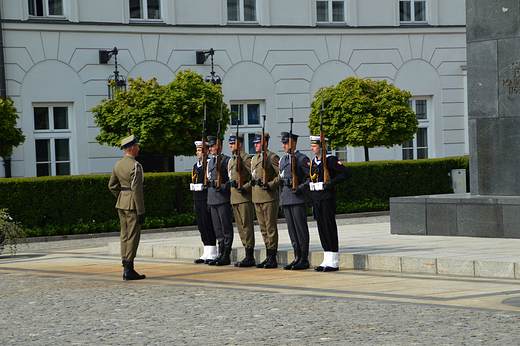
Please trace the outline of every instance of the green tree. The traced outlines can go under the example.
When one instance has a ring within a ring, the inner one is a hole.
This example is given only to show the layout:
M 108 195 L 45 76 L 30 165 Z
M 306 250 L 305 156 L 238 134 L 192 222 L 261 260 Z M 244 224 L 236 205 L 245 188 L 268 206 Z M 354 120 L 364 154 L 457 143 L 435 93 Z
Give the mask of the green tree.
M 16 127 L 18 117 L 16 113 L 18 110 L 14 107 L 13 102 L 8 96 L 6 101 L 0 97 L 0 156 L 4 158 L 12 155 L 14 147 L 17 147 L 25 141 L 25 137 L 22 132 L 22 130 Z
M 164 158 L 164 170 L 168 172 L 168 156 L 193 156 L 195 152 L 193 142 L 200 139 L 202 135 L 202 122 L 204 115 L 204 105 L 206 105 L 206 134 L 216 134 L 222 106 L 222 124 L 221 133 L 224 133 L 230 122 L 230 111 L 226 105 L 222 103 L 221 86 L 203 81 L 203 77 L 192 71 L 187 70 L 179 72 L 171 83 L 165 86 L 158 85 L 155 77 L 146 82 L 139 78 L 135 80 L 129 78 L 129 91 L 120 90 L 116 91 L 112 100 L 103 99 L 100 104 L 92 109 L 95 124 L 100 127 L 100 133 L 95 139 L 101 144 L 106 143 L 111 146 L 120 146 L 123 138 L 129 135 L 129 126 L 132 132 L 139 140 L 141 149 L 148 152 L 155 151 L 163 152 Z
M 369 78 L 365 79 L 350 77 L 340 82 L 336 87 L 323 87 L 314 95 L 314 100 L 311 104 L 312 109 L 309 118 L 309 125 L 310 133 L 316 135 L 320 134 L 320 116 L 322 108 L 322 96 L 324 105 L 323 126 L 324 133 L 329 139 L 329 144 L 332 148 L 343 146 L 364 147 L 365 155 L 365 161 L 369 161 L 368 149 L 380 146 L 390 147 L 404 143 L 412 139 L 418 128 L 418 121 L 415 114 L 407 102 L 411 96 L 409 92 L 401 90 L 383 80 L 374 81 Z

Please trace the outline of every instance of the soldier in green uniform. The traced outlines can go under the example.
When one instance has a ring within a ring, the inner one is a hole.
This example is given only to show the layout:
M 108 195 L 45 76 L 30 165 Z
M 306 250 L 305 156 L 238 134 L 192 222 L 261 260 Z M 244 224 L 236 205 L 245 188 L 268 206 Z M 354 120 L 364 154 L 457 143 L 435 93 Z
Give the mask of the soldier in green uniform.
M 261 137 L 262 139 L 262 132 L 256 131 L 254 140 L 255 148 L 258 154 L 254 156 L 251 164 L 252 172 L 252 183 L 253 187 L 252 194 L 252 198 L 256 210 L 257 218 L 266 248 L 267 256 L 263 262 L 256 265 L 257 268 L 275 268 L 278 266 L 276 257 L 278 245 L 278 231 L 277 226 L 279 203 L 279 195 L 277 189 L 279 182 L 279 156 L 271 151 L 267 150 L 263 161 Z M 263 178 L 263 169 L 262 165 L 264 161 L 267 168 L 267 182 Z M 268 143 L 269 134 L 265 132 L 264 137 Z
M 231 133 L 229 140 L 230 149 L 233 155 L 229 162 L 228 167 L 231 184 L 231 202 L 238 231 L 243 245 L 245 249 L 245 258 L 241 261 L 234 264 L 237 267 L 250 267 L 255 266 L 254 251 L 255 242 L 254 233 L 254 207 L 252 202 L 251 171 L 251 156 L 242 150 L 244 138 L 244 134 L 239 134 L 237 139 L 236 133 Z M 240 168 L 242 184 L 240 186 L 239 177 L 239 172 L 237 166 L 237 161 L 240 162 Z M 238 161 L 238 153 L 240 153 L 240 161 Z
M 143 192 L 144 173 L 141 164 L 134 159 L 138 155 L 139 149 L 139 145 L 136 136 L 132 135 L 122 140 L 122 146 L 125 151 L 126 155 L 116 163 L 109 181 L 108 187 L 113 194 L 117 197 L 117 202 L 115 206 L 118 210 L 121 226 L 121 233 L 120 237 L 122 262 L 124 268 L 123 281 L 144 279 L 146 275 L 139 275 L 134 269 L 134 260 L 140 240 L 141 226 L 145 219 L 145 210 Z

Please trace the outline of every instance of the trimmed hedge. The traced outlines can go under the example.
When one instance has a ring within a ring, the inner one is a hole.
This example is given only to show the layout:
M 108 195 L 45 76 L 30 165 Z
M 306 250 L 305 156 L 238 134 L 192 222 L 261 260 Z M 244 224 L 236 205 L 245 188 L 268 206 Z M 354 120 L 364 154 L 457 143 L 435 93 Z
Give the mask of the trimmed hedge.
M 67 234 L 112 231 L 118 229 L 118 218 L 115 206 L 116 199 L 108 189 L 109 175 L 89 175 L 87 176 L 60 176 L 56 177 L 0 179 L 0 208 L 8 208 L 10 215 L 25 227 L 34 230 L 27 232 L 31 235 L 43 235 L 52 231 L 43 230 L 56 228 L 55 234 Z M 353 163 L 345 164 L 354 174 L 349 181 L 337 187 L 337 213 L 389 210 L 389 197 L 452 193 L 451 179 L 448 175 L 452 169 L 468 169 L 469 161 L 467 157 L 398 161 L 384 161 Z M 191 174 L 187 173 L 145 173 L 145 201 L 147 220 L 143 228 L 157 228 L 194 223 L 192 194 L 189 189 Z

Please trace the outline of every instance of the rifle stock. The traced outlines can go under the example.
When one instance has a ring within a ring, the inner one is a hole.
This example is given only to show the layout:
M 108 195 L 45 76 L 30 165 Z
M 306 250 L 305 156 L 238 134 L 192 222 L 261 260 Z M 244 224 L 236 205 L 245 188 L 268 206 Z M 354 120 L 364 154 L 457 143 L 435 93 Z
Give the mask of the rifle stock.
M 261 152 L 262 158 L 261 156 L 263 175 L 263 183 L 266 184 L 268 183 L 267 164 L 266 154 L 267 148 L 267 142 L 265 136 L 265 125 L 266 115 L 263 115 L 263 122 L 262 135 L 261 142 L 262 148 Z
M 323 121 L 324 109 L 323 92 L 322 95 L 322 108 L 321 113 L 320 132 L 321 156 L 323 164 L 324 174 L 324 182 L 327 182 L 331 180 L 330 178 L 330 174 L 327 165 L 327 150 L 325 136 L 323 129 Z
M 296 161 L 294 149 L 294 142 L 292 132 L 293 117 L 292 117 L 288 120 L 290 120 L 290 124 L 289 143 L 291 159 L 291 163 L 292 181 L 293 179 L 292 185 L 293 189 L 299 185 L 296 170 Z
M 242 168 L 241 155 L 241 151 L 239 148 L 239 127 L 240 121 L 237 115 L 237 127 L 235 144 L 236 156 L 236 167 L 238 175 L 238 188 L 242 187 L 243 185 Z
M 202 161 L 204 177 L 204 183 L 206 186 L 207 180 L 207 170 L 206 145 L 205 133 L 206 121 L 206 105 L 204 105 L 204 115 L 202 133 Z

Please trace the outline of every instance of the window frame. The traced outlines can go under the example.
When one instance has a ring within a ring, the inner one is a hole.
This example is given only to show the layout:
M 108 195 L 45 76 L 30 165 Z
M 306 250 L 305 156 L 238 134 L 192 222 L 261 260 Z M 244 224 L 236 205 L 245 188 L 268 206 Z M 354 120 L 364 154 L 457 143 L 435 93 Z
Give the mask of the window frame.
M 428 0 L 398 0 L 398 4 L 397 8 L 399 21 L 400 24 L 427 24 L 428 22 Z M 415 3 L 417 2 L 423 2 L 424 4 L 424 10 L 425 14 L 424 15 L 425 19 L 420 21 L 415 19 Z M 405 3 L 406 2 L 410 3 L 410 16 L 411 16 L 410 20 L 401 20 L 401 10 L 400 12 L 401 3 Z
M 62 14 L 57 15 L 53 14 L 52 15 L 48 12 L 50 12 L 50 8 L 49 3 L 50 0 L 28 0 L 27 3 L 27 11 L 29 18 L 48 18 L 63 19 L 67 17 L 65 16 L 66 10 L 66 0 L 57 0 L 62 2 L 61 3 Z M 36 2 L 41 1 L 43 6 L 42 10 L 44 14 L 40 15 L 36 14 L 31 14 L 30 11 L 31 11 L 31 7 L 30 3 L 33 3 L 36 8 Z
M 73 137 L 72 132 L 72 104 L 68 103 L 34 103 L 32 106 L 33 117 L 35 153 L 36 175 L 37 177 L 43 175 L 38 175 L 38 164 L 42 164 L 45 163 L 50 164 L 49 176 L 57 176 L 57 164 L 64 163 L 69 163 L 69 173 L 70 175 L 74 174 L 73 167 L 73 154 L 72 141 Z M 36 129 L 35 124 L 34 113 L 36 108 L 43 108 L 48 107 L 48 117 L 49 129 Z M 64 129 L 56 129 L 53 116 L 55 107 L 63 107 L 67 109 L 67 124 L 68 128 Z M 39 140 L 49 140 L 49 161 L 37 161 L 36 144 Z M 66 138 L 68 141 L 68 151 L 69 155 L 68 160 L 57 161 L 56 154 L 56 150 L 57 140 L 61 140 Z
M 159 18 L 148 18 L 148 1 L 150 0 L 141 0 L 142 2 L 142 6 L 141 10 L 142 14 L 142 17 L 138 18 L 134 18 L 132 17 L 130 0 L 128 0 L 128 6 L 129 20 L 133 22 L 146 21 L 152 21 L 161 22 L 165 20 L 163 19 L 164 15 L 163 11 L 164 7 L 163 0 L 158 0 L 159 10 L 158 8 L 159 14 Z
M 258 0 L 254 0 L 255 4 L 255 19 L 251 21 L 246 21 L 244 17 L 245 15 L 245 9 L 244 0 L 236 0 L 238 3 L 238 13 L 239 17 L 238 20 L 231 20 L 229 19 L 228 0 L 226 0 L 226 10 L 227 22 L 233 24 L 257 24 L 259 23 L 258 12 L 259 9 Z
M 345 0 L 316 0 L 315 2 L 316 18 L 316 24 L 320 25 L 327 24 L 347 24 L 347 1 Z M 335 2 L 342 2 L 343 4 L 343 21 L 333 21 L 334 17 L 333 4 Z M 327 2 L 327 7 L 328 11 L 327 16 L 328 17 L 326 21 L 319 21 L 318 18 L 318 3 L 320 2 Z
M 244 133 L 244 139 L 243 150 L 248 153 L 252 156 L 256 155 L 256 151 L 254 147 L 250 141 L 251 135 L 254 139 L 255 131 L 261 131 L 262 127 L 262 114 L 265 114 L 265 100 L 242 100 L 238 101 L 229 101 L 229 107 L 231 110 L 234 105 L 243 106 L 243 113 L 242 111 L 243 118 L 247 118 L 247 105 L 259 105 L 259 124 L 249 124 L 249 122 L 245 123 L 247 124 L 240 123 L 240 133 Z M 233 125 L 233 116 L 230 120 L 230 126 L 229 128 L 230 132 L 236 132 L 236 121 Z
M 417 107 L 417 101 L 426 101 L 426 118 L 418 118 L 419 125 L 418 126 L 418 132 L 414 136 L 413 140 L 406 142 L 401 145 L 402 149 L 402 160 L 413 160 L 418 159 L 418 151 L 426 149 L 427 153 L 426 157 L 421 157 L 421 159 L 426 158 L 430 158 L 431 154 L 430 150 L 431 146 L 431 121 L 432 113 L 431 109 L 432 103 L 432 96 L 416 96 L 409 99 L 409 104 L 413 102 L 412 109 L 415 114 Z M 426 130 L 426 146 L 418 147 L 418 135 L 420 130 Z M 412 158 L 405 158 L 405 151 L 412 151 Z

